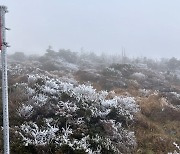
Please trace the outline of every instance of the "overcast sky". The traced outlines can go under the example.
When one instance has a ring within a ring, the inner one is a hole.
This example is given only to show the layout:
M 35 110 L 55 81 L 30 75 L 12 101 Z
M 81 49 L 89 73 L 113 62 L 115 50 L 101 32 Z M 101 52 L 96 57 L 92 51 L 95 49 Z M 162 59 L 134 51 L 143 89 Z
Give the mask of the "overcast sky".
M 7 39 L 11 46 L 8 50 L 9 54 L 18 51 L 22 51 L 26 53 L 37 53 L 42 54 L 50 44 L 56 51 L 61 48 L 70 49 L 73 51 L 79 51 L 83 47 L 85 51 L 116 53 L 121 53 L 122 47 L 126 48 L 126 52 L 128 56 L 144 56 L 157 58 L 164 57 L 175 57 L 180 58 L 180 0 L 1 0 L 0 4 L 7 5 L 9 12 L 6 16 L 6 25 L 12 29 L 8 32 Z

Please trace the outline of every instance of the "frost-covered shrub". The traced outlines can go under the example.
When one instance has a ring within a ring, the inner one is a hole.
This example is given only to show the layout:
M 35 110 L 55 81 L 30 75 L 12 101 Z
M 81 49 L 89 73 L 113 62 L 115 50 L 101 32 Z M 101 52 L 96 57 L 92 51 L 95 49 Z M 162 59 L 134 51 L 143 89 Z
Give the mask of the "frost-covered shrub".
M 47 119 L 46 123 L 47 127 L 42 128 L 42 129 L 38 127 L 38 126 L 35 122 L 31 122 L 27 123 L 21 125 L 20 128 L 22 131 L 20 133 L 21 137 L 22 135 L 23 141 L 24 141 L 26 146 L 30 145 L 28 144 L 39 145 L 44 145 L 48 144 L 56 138 L 56 134 L 55 133 L 60 129 L 55 127 L 56 126 L 51 126 L 49 122 L 48 121 Z
M 113 64 L 109 67 L 116 69 L 115 70 L 120 72 L 121 73 L 123 77 L 128 77 L 133 74 L 135 70 L 134 66 L 133 66 L 129 64 Z
M 180 106 L 180 94 L 177 92 L 171 92 L 167 93 L 169 92 L 164 92 L 163 94 L 162 92 L 163 96 L 165 96 L 167 98 L 167 102 L 168 101 L 170 106 L 175 109 L 178 110 Z
M 113 99 L 107 100 L 102 101 L 102 105 L 105 106 L 109 106 L 122 108 L 129 111 L 131 113 L 137 113 L 135 112 L 139 111 L 138 106 L 135 102 L 134 98 L 132 97 L 127 97 L 121 96 L 119 97 L 114 97 Z
M 146 79 L 146 77 L 143 73 L 139 72 L 135 72 L 137 73 L 134 73 L 130 76 L 133 78 L 137 80 L 142 80 Z
M 103 75 L 108 76 L 122 76 L 121 72 L 117 70 L 113 69 L 115 68 L 108 67 L 104 69 L 102 73 Z
M 88 154 L 96 153 L 119 153 L 124 152 L 128 153 L 134 150 L 136 146 L 136 140 L 133 132 L 126 129 L 129 123 L 133 122 L 135 113 L 140 110 L 133 97 L 124 97 L 120 96 L 107 99 L 109 93 L 105 91 L 97 92 L 91 85 L 75 85 L 55 79 L 50 78 L 46 76 L 34 75 L 30 87 L 26 83 L 23 87 L 26 91 L 29 100 L 23 104 L 18 110 L 19 119 L 20 118 L 29 120 L 20 126 L 18 131 L 25 145 L 28 146 L 32 145 L 37 146 L 41 145 L 48 146 L 49 144 L 53 144 L 60 149 L 65 147 L 72 151 L 81 150 Z M 20 88 L 23 84 L 19 84 Z
M 134 149 L 136 145 L 136 142 L 134 132 L 128 131 L 122 127 L 121 123 L 116 123 L 115 120 L 103 120 L 102 122 L 104 126 L 105 131 L 108 132 L 109 136 L 112 141 L 116 141 L 118 146 L 121 150 L 121 152 L 126 153 L 128 153 Z
M 33 112 L 33 106 L 29 105 L 27 105 L 21 104 L 23 105 L 19 108 L 18 112 L 21 117 L 27 118 L 31 116 Z
M 140 96 L 143 96 L 148 97 L 149 96 L 151 91 L 146 89 L 139 89 Z

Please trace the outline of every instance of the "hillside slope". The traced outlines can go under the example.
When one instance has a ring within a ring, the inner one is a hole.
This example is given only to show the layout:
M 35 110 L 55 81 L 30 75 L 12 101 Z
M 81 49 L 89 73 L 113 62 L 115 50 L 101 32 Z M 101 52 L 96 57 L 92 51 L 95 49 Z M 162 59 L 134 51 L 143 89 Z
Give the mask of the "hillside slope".
M 180 138 L 180 79 L 174 75 L 177 72 L 169 73 L 165 70 L 160 71 L 149 67 L 143 67 L 133 63 L 125 64 L 110 64 L 96 57 L 96 60 L 85 57 L 79 57 L 72 58 L 74 53 L 66 54 L 63 57 L 54 52 L 38 58 L 25 59 L 20 61 L 11 57 L 9 59 L 8 73 L 9 79 L 9 99 L 10 121 L 11 153 L 33 154 L 38 153 L 76 154 L 91 153 L 96 154 L 141 153 L 148 154 L 174 153 L 179 152 Z M 2 135 L 0 144 L 2 145 Z

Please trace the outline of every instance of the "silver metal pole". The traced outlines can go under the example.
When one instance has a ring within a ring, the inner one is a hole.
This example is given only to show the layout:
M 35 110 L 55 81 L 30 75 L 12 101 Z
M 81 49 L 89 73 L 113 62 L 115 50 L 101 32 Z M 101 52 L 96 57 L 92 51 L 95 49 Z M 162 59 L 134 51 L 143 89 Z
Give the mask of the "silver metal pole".
M 1 52 L 2 70 L 2 94 L 3 112 L 3 130 L 4 148 L 4 154 L 8 154 L 10 153 L 9 138 L 9 121 L 8 104 L 8 89 L 7 72 L 7 62 L 6 51 L 7 45 L 6 40 L 5 29 L 6 31 L 5 24 L 5 13 L 7 13 L 7 7 L 3 6 L 0 6 L 0 13 L 1 35 Z

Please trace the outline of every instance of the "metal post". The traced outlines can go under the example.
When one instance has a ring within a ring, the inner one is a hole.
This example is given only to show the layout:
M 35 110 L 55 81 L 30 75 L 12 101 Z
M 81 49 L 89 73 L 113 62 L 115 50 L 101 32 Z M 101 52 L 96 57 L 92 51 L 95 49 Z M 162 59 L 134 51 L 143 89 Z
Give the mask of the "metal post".
M 9 121 L 8 104 L 8 90 L 7 73 L 7 63 L 6 50 L 7 46 L 5 34 L 5 29 L 6 31 L 5 24 L 5 13 L 7 13 L 7 7 L 3 6 L 0 6 L 0 25 L 1 31 L 0 29 L 1 34 L 0 35 L 1 35 L 0 39 L 1 47 L 0 46 L 1 52 L 2 70 L 2 94 L 3 112 L 3 130 L 4 148 L 4 154 L 8 154 L 10 153 L 9 138 Z

